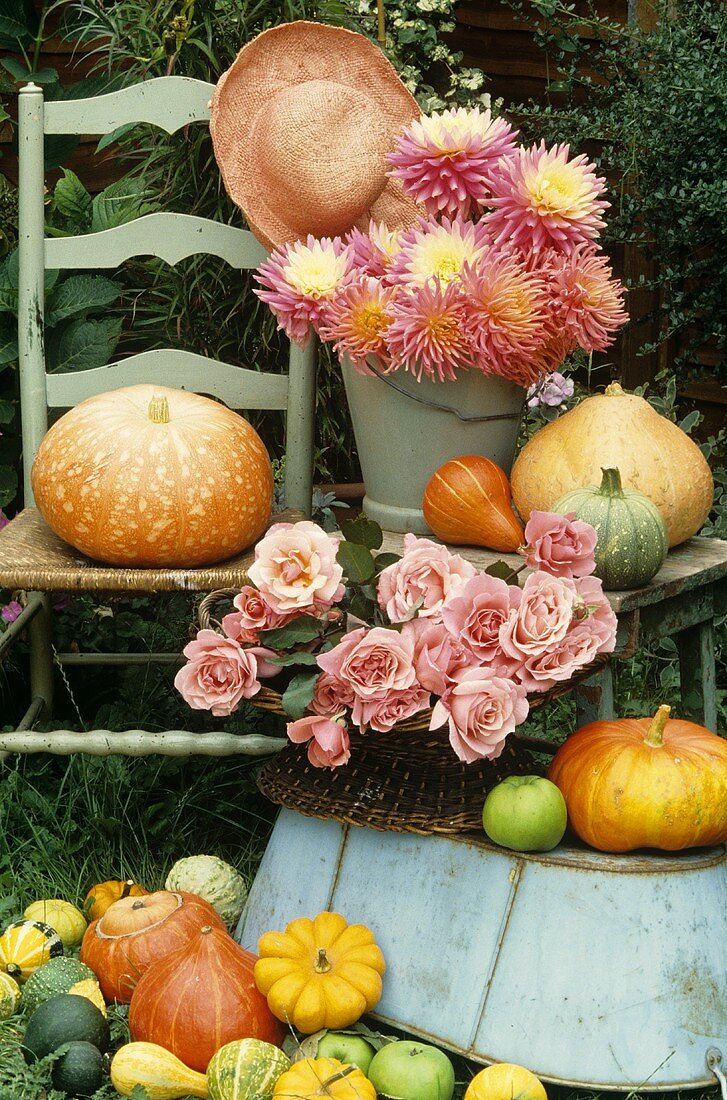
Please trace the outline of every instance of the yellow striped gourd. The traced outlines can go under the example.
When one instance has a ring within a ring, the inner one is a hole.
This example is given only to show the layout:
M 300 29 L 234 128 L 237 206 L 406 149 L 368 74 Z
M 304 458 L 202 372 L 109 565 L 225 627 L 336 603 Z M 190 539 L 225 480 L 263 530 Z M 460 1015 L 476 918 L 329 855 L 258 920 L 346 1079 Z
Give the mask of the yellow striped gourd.
M 8 974 L 22 985 L 37 969 L 53 958 L 63 954 L 63 943 L 55 930 L 41 921 L 33 920 L 21 920 L 9 925 L 0 938 L 0 971 Z

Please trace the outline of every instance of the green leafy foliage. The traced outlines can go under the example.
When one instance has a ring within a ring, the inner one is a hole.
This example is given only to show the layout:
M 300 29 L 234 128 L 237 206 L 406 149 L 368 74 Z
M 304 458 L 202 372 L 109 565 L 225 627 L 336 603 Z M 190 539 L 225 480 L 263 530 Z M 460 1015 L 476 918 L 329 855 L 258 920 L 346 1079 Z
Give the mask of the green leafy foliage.
M 727 68 L 723 62 L 727 33 L 727 14 L 721 0 L 660 0 L 654 6 L 653 30 L 614 21 L 601 15 L 593 0 L 577 7 L 558 0 L 505 0 L 535 32 L 536 41 L 548 55 L 549 80 L 545 104 L 518 105 L 513 111 L 526 139 L 569 142 L 576 150 L 588 149 L 608 181 L 611 205 L 604 242 L 633 245 L 653 267 L 653 277 L 640 276 L 635 285 L 658 291 L 658 341 L 641 348 L 645 353 L 670 340 L 676 345 L 676 367 L 680 376 L 718 357 L 718 371 L 725 375 L 724 347 L 727 340 L 727 166 Z

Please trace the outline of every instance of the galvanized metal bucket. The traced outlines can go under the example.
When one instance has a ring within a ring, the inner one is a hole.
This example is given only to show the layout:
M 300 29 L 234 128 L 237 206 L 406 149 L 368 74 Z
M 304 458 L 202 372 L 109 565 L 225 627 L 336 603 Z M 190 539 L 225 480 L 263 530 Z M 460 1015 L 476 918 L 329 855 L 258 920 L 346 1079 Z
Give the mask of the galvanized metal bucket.
M 264 930 L 281 929 L 293 918 L 331 908 L 374 929 L 388 963 L 383 996 L 374 1015 L 381 1025 L 391 1024 L 480 1062 L 508 1061 L 525 1065 L 546 1080 L 596 1089 L 655 1090 L 699 1087 L 715 1083 L 705 1061 L 709 1048 L 724 1047 L 727 1036 L 727 851 L 722 847 L 688 853 L 614 856 L 563 845 L 548 854 L 517 854 L 479 840 L 375 831 L 302 816 L 282 810 L 238 928 L 238 940 L 252 951 Z
M 342 371 L 365 486 L 364 511 L 388 531 L 431 534 L 422 514 L 422 499 L 427 483 L 438 467 L 452 458 L 473 453 L 491 459 L 509 474 L 514 456 L 520 418 L 527 391 L 499 376 L 484 376 L 477 370 L 465 371 L 453 382 L 437 383 L 425 378 L 420 381 L 402 369 L 390 376 L 362 375 L 344 357 Z

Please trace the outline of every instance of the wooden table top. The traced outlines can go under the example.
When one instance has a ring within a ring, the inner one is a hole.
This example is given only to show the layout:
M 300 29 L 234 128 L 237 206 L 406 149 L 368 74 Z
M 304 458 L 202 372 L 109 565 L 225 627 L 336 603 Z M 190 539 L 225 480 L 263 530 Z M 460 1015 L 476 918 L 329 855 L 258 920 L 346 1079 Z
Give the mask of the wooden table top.
M 655 604 L 690 590 L 700 588 L 717 581 L 727 578 L 727 541 L 704 537 L 695 537 L 670 551 L 662 568 L 648 584 L 641 588 L 606 593 L 616 614 Z M 458 546 L 449 548 L 480 569 L 484 569 L 496 561 L 503 561 L 516 569 L 522 566 L 523 558 L 517 554 L 504 554 L 480 548 Z M 400 553 L 403 549 L 403 534 L 385 531 L 382 551 Z

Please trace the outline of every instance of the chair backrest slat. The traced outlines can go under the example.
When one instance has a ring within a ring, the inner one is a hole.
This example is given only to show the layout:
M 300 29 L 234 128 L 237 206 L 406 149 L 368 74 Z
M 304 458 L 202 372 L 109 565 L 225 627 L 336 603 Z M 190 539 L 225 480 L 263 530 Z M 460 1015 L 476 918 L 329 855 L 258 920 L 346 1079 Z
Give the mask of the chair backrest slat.
M 112 228 L 80 236 L 47 238 L 45 246 L 45 268 L 51 270 L 69 268 L 112 268 L 135 256 L 158 256 L 172 266 L 187 256 L 203 253 L 219 256 L 236 269 L 256 268 L 267 256 L 266 250 L 249 231 L 195 216 L 165 212 L 156 212 Z
M 56 408 L 67 408 L 91 396 L 130 385 L 148 383 L 167 386 L 215 396 L 234 409 L 283 409 L 287 408 L 289 387 L 288 376 L 257 372 L 184 351 L 171 349 L 156 349 L 137 354 L 101 367 L 75 372 L 48 374 L 46 380 L 48 406 Z
M 49 134 L 86 134 L 101 135 L 110 133 L 122 126 L 132 123 L 148 122 L 172 133 L 191 122 L 210 120 L 210 102 L 215 86 L 206 82 L 184 77 L 159 77 L 109 93 L 87 99 L 53 101 L 45 104 L 45 132 Z
M 73 373 L 46 374 L 43 347 L 44 301 L 44 269 L 111 268 L 134 256 L 158 256 L 172 266 L 185 257 L 205 253 L 216 255 L 237 269 L 252 269 L 265 259 L 267 252 L 248 231 L 188 215 L 157 212 L 118 226 L 81 237 L 45 238 L 43 144 L 44 134 L 108 134 L 125 125 L 145 121 L 172 133 L 193 121 L 208 122 L 214 85 L 188 78 L 161 77 L 90 99 L 44 102 L 42 89 L 32 83 L 21 89 L 19 100 L 19 318 L 20 380 L 26 504 L 33 504 L 30 468 L 48 423 L 47 407 L 66 408 L 92 395 L 138 382 L 175 386 L 217 397 L 235 409 L 286 409 L 286 505 L 310 513 L 312 489 L 313 411 L 315 396 L 316 343 L 312 338 L 304 349 L 291 346 L 288 375 L 263 374 L 187 352 L 162 349 L 142 353 L 106 366 Z

